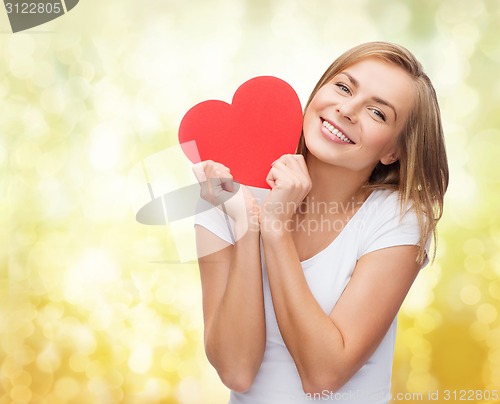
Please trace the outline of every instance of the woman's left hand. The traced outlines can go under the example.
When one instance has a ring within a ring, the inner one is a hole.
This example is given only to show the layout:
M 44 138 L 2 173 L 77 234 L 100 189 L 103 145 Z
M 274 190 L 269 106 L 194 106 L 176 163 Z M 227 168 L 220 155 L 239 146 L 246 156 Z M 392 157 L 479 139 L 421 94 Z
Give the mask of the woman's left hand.
M 286 224 L 292 217 L 300 205 L 311 189 L 311 181 L 303 155 L 289 154 L 285 154 L 273 163 L 266 180 L 271 189 L 261 208 L 260 215 L 261 231 L 277 229 L 278 225 L 282 230 Z

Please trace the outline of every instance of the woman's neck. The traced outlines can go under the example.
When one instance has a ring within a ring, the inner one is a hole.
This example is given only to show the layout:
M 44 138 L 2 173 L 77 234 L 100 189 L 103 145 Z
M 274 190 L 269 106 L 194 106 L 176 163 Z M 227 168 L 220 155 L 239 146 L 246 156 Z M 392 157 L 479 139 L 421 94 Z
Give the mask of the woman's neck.
M 323 202 L 334 202 L 340 204 L 362 203 L 368 196 L 370 192 L 362 187 L 367 183 L 369 176 L 365 173 L 361 173 L 325 163 L 309 153 L 306 158 L 307 165 L 312 184 L 311 189 L 306 199 L 310 201 Z

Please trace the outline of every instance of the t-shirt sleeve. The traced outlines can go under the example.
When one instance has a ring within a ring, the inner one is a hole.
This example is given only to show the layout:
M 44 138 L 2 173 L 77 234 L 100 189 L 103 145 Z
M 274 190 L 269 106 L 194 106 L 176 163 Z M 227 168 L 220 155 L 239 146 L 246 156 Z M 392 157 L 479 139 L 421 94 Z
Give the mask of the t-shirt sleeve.
M 212 205 L 208 202 L 202 199 L 200 199 L 197 206 L 194 223 L 203 227 L 230 244 L 234 244 L 234 221 L 220 209 Z
M 412 209 L 408 209 L 402 217 L 400 214 L 400 206 L 397 194 L 393 194 L 381 203 L 376 205 L 378 207 L 372 213 L 375 217 L 369 229 L 366 229 L 364 242 L 362 244 L 361 255 L 381 249 L 403 245 L 419 245 L 420 232 L 416 213 Z M 427 265 L 429 261 L 429 253 L 431 238 L 429 236 L 425 246 L 426 256 L 421 268 Z

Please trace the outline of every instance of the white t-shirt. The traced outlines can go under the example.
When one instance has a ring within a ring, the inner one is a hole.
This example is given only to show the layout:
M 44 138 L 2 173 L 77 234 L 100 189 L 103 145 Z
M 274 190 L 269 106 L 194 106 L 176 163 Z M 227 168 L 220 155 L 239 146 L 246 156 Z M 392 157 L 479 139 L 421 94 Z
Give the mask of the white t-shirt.
M 351 379 L 340 389 L 335 392 L 326 391 L 315 396 L 304 393 L 298 372 L 292 357 L 286 347 L 278 327 L 273 305 L 261 243 L 261 250 L 266 326 L 266 346 L 262 363 L 251 389 L 243 394 L 231 391 L 230 404 L 299 404 L 314 401 L 328 401 L 348 404 L 381 404 L 389 401 L 393 357 L 397 323 L 395 318 L 383 340 L 369 359 Z M 419 241 L 419 229 L 415 213 L 410 210 L 400 220 L 400 208 L 398 193 L 384 190 L 374 190 L 331 244 L 317 254 L 301 263 L 310 290 L 326 314 L 330 314 L 350 279 L 358 259 L 365 254 L 376 250 L 398 245 L 417 245 Z M 233 243 L 232 234 L 228 228 L 228 223 L 233 224 L 217 207 L 197 214 L 195 223 L 202 226 L 229 243 Z M 256 188 L 250 188 L 257 199 L 262 201 L 270 190 Z M 430 238 L 425 248 L 428 254 Z M 428 263 L 427 257 L 422 267 Z

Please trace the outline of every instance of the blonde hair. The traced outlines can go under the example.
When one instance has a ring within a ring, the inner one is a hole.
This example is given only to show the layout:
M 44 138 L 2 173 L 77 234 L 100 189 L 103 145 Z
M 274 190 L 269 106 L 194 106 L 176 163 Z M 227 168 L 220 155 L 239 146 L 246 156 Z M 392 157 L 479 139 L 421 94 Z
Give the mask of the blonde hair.
M 414 93 L 414 103 L 404 127 L 398 138 L 397 149 L 399 160 L 387 166 L 379 162 L 373 171 L 366 186 L 373 189 L 380 188 L 398 190 L 403 213 L 410 200 L 416 213 L 420 230 L 419 251 L 417 261 L 421 263 L 425 258 L 425 246 L 429 236 L 433 233 L 434 245 L 436 246 L 436 226 L 443 213 L 443 201 L 449 179 L 449 173 L 439 106 L 435 90 L 430 79 L 424 72 L 422 66 L 410 51 L 399 45 L 383 42 L 369 42 L 355 47 L 343 54 L 331 64 L 314 88 L 305 107 L 305 111 L 319 89 L 347 67 L 367 58 L 376 58 L 400 67 L 409 74 L 415 84 Z M 308 150 L 302 133 L 296 152 L 307 156 Z M 435 255 L 436 247 L 434 247 L 433 259 Z

